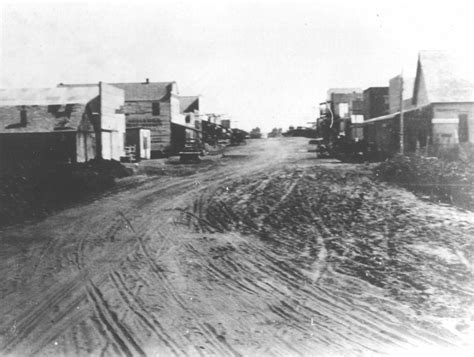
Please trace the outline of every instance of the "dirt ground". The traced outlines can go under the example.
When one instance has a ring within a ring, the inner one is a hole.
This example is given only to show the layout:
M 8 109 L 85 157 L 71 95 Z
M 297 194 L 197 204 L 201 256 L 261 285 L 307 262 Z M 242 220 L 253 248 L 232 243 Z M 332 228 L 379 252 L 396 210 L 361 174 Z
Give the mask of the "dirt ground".
M 134 177 L 123 179 L 114 191 L 91 202 L 58 213 L 44 220 L 5 228 L 0 231 L 0 317 L 0 355 L 78 356 L 89 355 L 293 356 L 424 355 L 469 354 L 474 335 L 473 283 L 474 213 L 423 201 L 404 190 L 371 180 L 369 166 L 315 159 L 302 137 L 250 141 L 247 145 L 228 149 L 223 157 L 210 157 L 199 165 L 187 166 L 156 161 L 140 164 Z

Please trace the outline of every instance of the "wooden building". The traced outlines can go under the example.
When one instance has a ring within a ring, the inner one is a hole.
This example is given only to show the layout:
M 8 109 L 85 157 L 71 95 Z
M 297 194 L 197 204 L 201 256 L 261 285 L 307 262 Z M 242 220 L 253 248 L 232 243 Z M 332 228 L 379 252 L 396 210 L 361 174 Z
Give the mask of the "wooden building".
M 67 163 L 84 162 L 94 158 L 114 159 L 118 161 L 124 152 L 125 117 L 122 113 L 124 102 L 124 94 L 122 90 L 104 83 L 100 83 L 92 86 L 77 88 L 12 89 L 6 89 L 0 90 L 0 169 L 7 170 L 19 165 L 29 165 L 50 162 L 63 162 Z
M 317 129 L 326 140 L 332 140 L 336 137 L 342 135 L 346 137 L 351 137 L 360 141 L 363 136 L 363 131 L 361 124 L 363 121 L 363 94 L 361 88 L 332 88 L 328 90 L 327 102 L 320 103 L 320 110 L 321 118 L 331 118 L 331 130 L 328 129 L 321 119 L 317 125 Z
M 389 87 L 369 87 L 363 91 L 363 110 L 364 120 L 366 120 L 378 117 L 389 114 Z
M 458 145 L 469 145 L 474 143 L 474 76 L 467 58 L 461 59 L 453 57 L 450 53 L 442 51 L 422 51 L 419 55 L 412 99 L 409 109 L 403 111 L 404 115 L 404 152 L 411 152 L 421 149 L 432 155 L 437 155 Z M 400 112 L 368 120 L 364 124 L 365 135 L 368 145 L 383 156 L 389 155 L 400 150 Z
M 141 128 L 150 130 L 151 134 L 151 157 L 160 157 L 169 154 L 171 147 L 171 122 L 180 122 L 180 104 L 178 94 L 178 90 L 176 82 L 150 82 L 147 78 L 145 82 L 117 83 L 113 83 L 112 85 L 123 90 L 125 94 L 125 101 L 124 112 L 126 120 L 126 129 L 132 129 Z M 89 84 L 62 84 L 59 86 L 73 86 L 71 87 L 89 86 Z
M 179 96 L 180 110 L 180 116 L 174 118 L 171 128 L 171 154 L 177 154 L 183 150 L 186 146 L 191 147 L 198 151 L 202 151 L 202 128 L 199 107 L 199 96 Z

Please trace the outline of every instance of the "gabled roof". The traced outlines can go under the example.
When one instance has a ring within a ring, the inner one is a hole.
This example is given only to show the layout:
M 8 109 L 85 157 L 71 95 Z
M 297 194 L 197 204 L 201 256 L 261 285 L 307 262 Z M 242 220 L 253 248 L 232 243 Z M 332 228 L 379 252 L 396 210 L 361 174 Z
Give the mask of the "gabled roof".
M 108 83 L 108 84 L 119 88 L 124 90 L 125 97 L 125 101 L 157 101 L 169 97 L 174 87 L 176 87 L 176 82 L 150 82 L 145 82 L 116 83 Z M 60 87 L 87 87 L 94 86 L 94 84 L 62 84 L 62 83 L 57 86 Z
M 85 87 L 68 87 L 46 88 L 34 88 L 12 89 L 0 89 L 0 106 L 40 105 L 54 105 L 77 104 L 85 104 L 87 103 L 99 95 L 98 85 Z
M 430 103 L 455 102 L 474 102 L 474 75 L 472 61 L 466 53 L 464 58 L 446 51 L 421 51 L 419 55 L 417 70 L 413 95 L 413 100 L 416 105 L 422 105 Z
M 179 97 L 180 107 L 180 113 L 187 113 L 194 112 L 194 110 L 199 110 L 199 96 L 181 96 Z
M 152 101 L 164 99 L 170 95 L 172 90 L 173 85 L 175 85 L 175 82 L 146 82 L 142 83 L 111 83 L 111 85 L 115 86 L 124 90 L 125 94 L 125 101 Z
M 48 133 L 62 131 L 93 130 L 90 122 L 81 115 L 71 115 L 75 109 L 74 107 L 82 104 L 76 103 L 70 103 L 65 105 L 53 104 L 49 104 L 48 108 L 49 114 L 45 115 L 44 113 L 37 114 L 33 111 L 27 109 L 26 113 L 27 117 L 27 124 L 24 126 L 20 124 L 20 110 L 21 106 L 13 106 L 14 109 L 18 108 L 16 116 L 14 115 L 15 111 L 9 111 L 8 115 L 4 116 L 1 115 L 2 111 L 6 106 L 0 107 L 0 134 L 27 133 Z
M 4 117 L 0 115 L 0 133 L 41 133 L 59 131 L 66 131 L 77 130 L 81 124 L 82 116 L 71 116 L 72 111 L 75 104 L 86 104 L 98 97 L 99 93 L 98 85 L 86 87 L 75 88 L 35 88 L 13 89 L 0 89 L 0 111 L 6 107 L 20 108 L 23 106 L 48 106 L 48 110 L 52 111 L 50 116 L 36 116 L 31 114 L 31 111 L 27 112 L 27 126 L 20 125 L 20 109 L 18 109 L 18 117 L 13 117 L 10 115 Z

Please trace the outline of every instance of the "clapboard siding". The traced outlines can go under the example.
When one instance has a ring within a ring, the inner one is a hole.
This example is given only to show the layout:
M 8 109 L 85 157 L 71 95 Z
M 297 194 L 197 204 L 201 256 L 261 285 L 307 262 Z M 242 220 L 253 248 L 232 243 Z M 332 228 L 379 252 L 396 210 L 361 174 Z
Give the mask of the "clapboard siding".
M 124 110 L 126 117 L 126 121 L 127 129 L 140 128 L 150 129 L 151 133 L 151 151 L 165 151 L 170 147 L 171 133 L 171 120 L 170 103 L 165 101 L 159 101 L 160 105 L 160 115 L 154 116 L 152 110 L 152 105 L 153 101 L 134 101 L 125 103 Z

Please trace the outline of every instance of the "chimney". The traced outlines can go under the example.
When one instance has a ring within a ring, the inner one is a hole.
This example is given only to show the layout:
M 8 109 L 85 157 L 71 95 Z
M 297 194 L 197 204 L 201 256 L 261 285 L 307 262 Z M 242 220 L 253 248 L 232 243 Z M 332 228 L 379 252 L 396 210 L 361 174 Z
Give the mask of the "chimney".
M 149 78 L 146 78 L 146 84 L 149 84 Z

